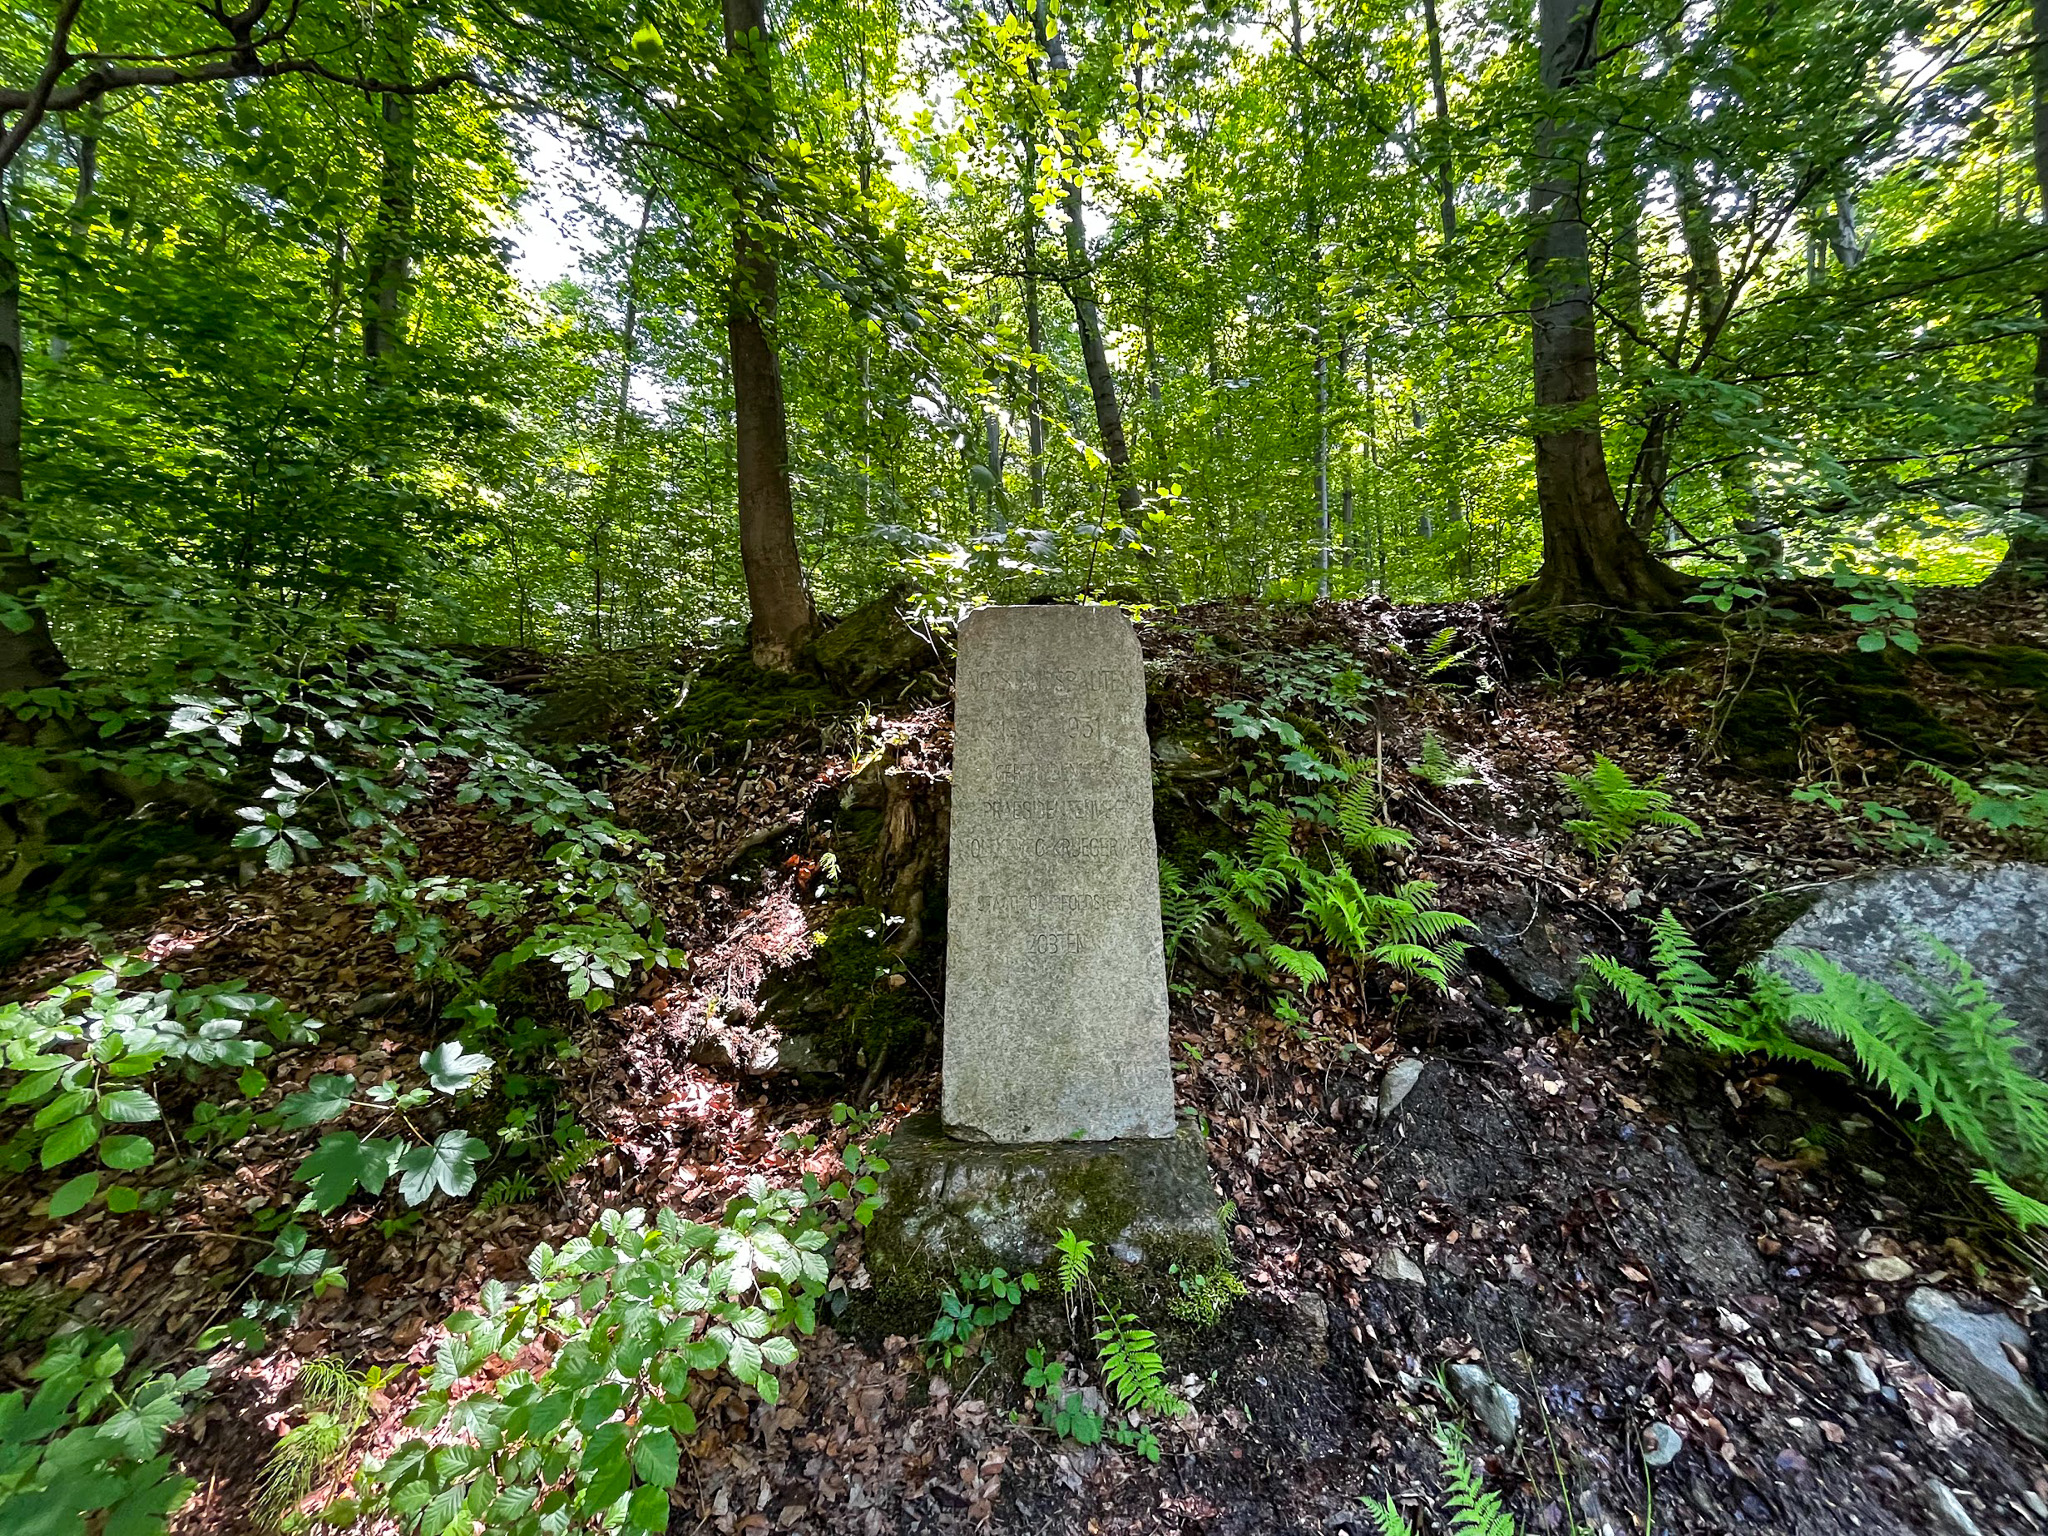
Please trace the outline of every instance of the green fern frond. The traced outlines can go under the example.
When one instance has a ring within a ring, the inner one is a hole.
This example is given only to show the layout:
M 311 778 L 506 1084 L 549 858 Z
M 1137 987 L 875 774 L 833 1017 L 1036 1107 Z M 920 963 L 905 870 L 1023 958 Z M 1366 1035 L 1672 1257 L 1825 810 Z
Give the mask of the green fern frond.
M 1474 782 L 1478 775 L 1451 754 L 1434 731 L 1425 730 L 1421 743 L 1419 759 L 1407 763 L 1410 772 L 1435 788 L 1441 789 Z
M 1268 961 L 1294 978 L 1304 988 L 1327 980 L 1327 969 L 1315 955 L 1277 942 L 1267 944 L 1263 952 Z
M 1655 785 L 1638 786 L 1620 766 L 1601 754 L 1596 754 L 1593 768 L 1583 776 L 1559 773 L 1558 782 L 1587 813 L 1583 818 L 1565 820 L 1564 826 L 1587 852 L 1597 857 L 1613 852 L 1631 840 L 1646 824 L 1680 828 L 1698 836 L 1701 830 L 1694 821 L 1670 809 L 1672 796 Z
M 1249 839 L 1249 848 L 1255 865 L 1266 868 L 1282 868 L 1293 858 L 1293 838 L 1294 820 L 1284 809 L 1262 802 L 1258 807 L 1259 814 Z
M 1485 1488 L 1482 1479 L 1466 1458 L 1458 1436 L 1448 1428 L 1438 1433 L 1438 1446 L 1451 1487 L 1446 1502 L 1452 1514 L 1451 1529 L 1455 1536 L 1515 1536 L 1515 1522 L 1502 1506 L 1498 1495 Z
M 1059 1278 L 1063 1297 L 1071 1299 L 1089 1279 L 1092 1264 L 1093 1244 L 1091 1240 L 1079 1238 L 1071 1229 L 1062 1229 L 1056 1241 L 1056 1247 L 1059 1253 Z
M 1441 990 L 1449 986 L 1451 970 L 1458 958 L 1447 956 L 1425 946 L 1414 944 L 1389 943 L 1374 946 L 1370 953 L 1372 960 L 1411 979 L 1424 981 Z
M 1973 1174 L 1974 1181 L 1988 1192 L 2015 1227 L 2023 1233 L 2048 1228 L 2048 1204 L 2017 1189 L 1991 1170 L 1979 1168 Z

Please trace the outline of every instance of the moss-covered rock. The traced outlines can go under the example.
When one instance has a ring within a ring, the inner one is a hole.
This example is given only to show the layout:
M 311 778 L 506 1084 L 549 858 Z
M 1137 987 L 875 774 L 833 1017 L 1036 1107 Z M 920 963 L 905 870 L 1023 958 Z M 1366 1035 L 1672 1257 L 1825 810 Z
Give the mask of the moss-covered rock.
M 1724 756 L 1739 769 L 1765 776 L 1787 776 L 1799 771 L 1801 739 L 1812 728 L 1850 724 L 1870 744 L 1890 747 L 1908 756 L 1946 763 L 1967 763 L 1980 755 L 1968 736 L 1942 720 L 1911 691 L 1910 680 L 1892 652 L 1832 652 L 1771 648 L 1760 656 L 1738 694 L 1722 713 L 1719 740 Z
M 1098 1283 L 1137 1295 L 1179 1294 L 1178 1275 L 1211 1272 L 1229 1265 L 1203 1141 L 1191 1125 L 1172 1138 L 1017 1145 L 963 1142 L 946 1136 L 935 1115 L 906 1120 L 887 1144 L 883 1207 L 865 1238 L 865 1259 L 881 1304 L 927 1318 L 937 1296 L 962 1269 L 1050 1272 L 1057 1264 L 1057 1239 L 1069 1229 L 1095 1244 Z
M 800 1049 L 783 1054 L 808 1066 L 788 1068 L 799 1075 L 815 1075 L 831 1070 L 874 1070 L 886 1062 L 908 1060 L 924 1047 L 933 1025 L 924 991 L 908 977 L 903 961 L 889 946 L 893 925 L 879 909 L 863 906 L 844 909 L 830 920 L 808 958 L 771 978 L 762 990 L 757 1022 L 775 1026 L 784 1036 L 807 1041 Z
M 813 652 L 818 669 L 849 697 L 870 698 L 885 690 L 894 691 L 942 659 L 929 634 L 911 623 L 905 605 L 905 589 L 899 587 L 859 608 L 815 640 Z
M 1957 677 L 1987 688 L 2001 690 L 2035 690 L 2048 702 L 2048 651 L 2025 645 L 1997 645 L 1983 648 L 1952 643 L 1928 646 L 1920 654 L 1921 661 L 1945 675 Z

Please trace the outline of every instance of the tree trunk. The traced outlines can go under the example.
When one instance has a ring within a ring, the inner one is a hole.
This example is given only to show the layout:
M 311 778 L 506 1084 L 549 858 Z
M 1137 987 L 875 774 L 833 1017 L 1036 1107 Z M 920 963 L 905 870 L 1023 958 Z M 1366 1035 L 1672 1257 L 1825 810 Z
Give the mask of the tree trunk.
M 794 671 L 799 652 L 816 629 L 816 615 L 805 580 L 796 541 L 783 384 L 774 340 L 778 263 L 768 235 L 759 225 L 765 211 L 750 178 L 742 175 L 734 187 L 737 205 L 733 218 L 733 271 L 727 310 L 734 401 L 740 543 L 750 608 L 752 657 L 758 666 L 775 671 Z M 764 0 L 723 0 L 727 54 L 741 61 L 740 74 L 747 86 L 735 103 L 750 139 L 764 147 L 774 131 L 774 107 Z
M 1652 555 L 1624 519 L 1609 477 L 1599 419 L 1596 335 L 1582 191 L 1586 164 L 1586 134 L 1572 119 L 1576 90 L 1591 77 L 1596 55 L 1597 9 L 1582 0 L 1540 0 L 1542 76 L 1550 113 L 1537 133 L 1538 176 L 1531 205 L 1532 354 L 1536 412 L 1535 465 L 1544 559 L 1535 581 L 1516 598 L 1515 609 L 1526 615 L 1586 608 L 1648 609 L 1678 600 L 1682 578 Z
M 416 149 L 416 103 L 410 94 L 387 93 L 381 96 L 377 133 L 381 161 L 378 209 L 368 243 L 368 269 L 362 323 L 364 356 L 374 364 L 393 358 L 403 343 L 412 284 Z M 393 82 L 410 82 L 417 22 L 409 8 L 401 2 L 382 9 L 378 52 L 380 74 Z
M 72 239 L 82 247 L 90 231 L 89 206 L 95 193 L 100 135 L 104 119 L 100 110 L 93 108 L 77 114 L 79 135 L 75 164 L 76 176 L 69 222 Z M 61 325 L 48 338 L 49 356 L 53 362 L 63 361 L 70 349 L 70 338 Z M 68 303 L 64 319 L 67 324 L 70 318 Z
M 1134 476 L 1114 377 L 1107 356 L 1086 241 L 1083 194 L 1078 180 L 1069 173 L 1062 181 L 1062 204 L 1066 217 L 1065 240 L 1071 274 L 1066 283 L 1076 314 L 1077 331 L 1102 446 L 1120 514 L 1134 523 L 1143 501 Z M 1037 0 L 1033 19 L 1040 45 L 1045 49 L 1051 68 L 1065 80 L 1072 72 L 1061 34 L 1050 29 L 1047 0 Z
M 1042 381 L 1039 360 L 1043 342 L 1039 301 L 1038 272 L 1037 217 L 1034 203 L 1036 176 L 1032 146 L 1027 140 L 1023 152 L 1023 205 L 1022 258 L 1027 348 L 1031 358 L 1027 366 L 1030 503 L 1035 523 L 1045 507 L 1045 424 Z
M 68 668 L 39 599 L 50 572 L 33 555 L 25 498 L 22 457 L 23 391 L 23 348 L 20 275 L 10 208 L 0 195 L 0 693 L 54 686 Z M 0 741 L 18 747 L 34 734 L 8 710 L 0 720 Z
M 1440 222 L 1444 240 L 1447 244 L 1456 238 L 1457 226 L 1454 193 L 1454 174 L 1452 139 L 1442 52 L 1441 31 L 1435 0 L 1423 0 L 1429 71 L 1435 109 L 1436 153 L 1440 191 Z
M 1992 579 L 2007 583 L 2038 584 L 2048 578 L 2048 290 L 2037 295 L 2038 329 L 2031 382 L 2032 444 L 2020 498 L 2018 525 L 2010 533 L 2008 548 Z M 2033 169 L 2041 208 L 2048 209 L 2048 0 L 2033 0 L 2028 58 L 2031 92 Z
M 639 272 L 655 197 L 651 189 L 644 193 L 640 216 L 628 254 L 620 340 L 620 372 L 605 485 L 592 517 L 590 551 L 593 608 L 589 633 L 593 650 L 605 648 L 604 606 L 611 517 L 617 502 L 623 464 L 627 418 L 630 412 L 639 319 Z

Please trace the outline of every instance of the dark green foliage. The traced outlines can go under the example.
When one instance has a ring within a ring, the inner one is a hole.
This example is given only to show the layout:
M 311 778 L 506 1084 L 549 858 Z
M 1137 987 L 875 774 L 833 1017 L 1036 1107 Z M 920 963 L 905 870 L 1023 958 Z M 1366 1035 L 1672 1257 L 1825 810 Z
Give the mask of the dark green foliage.
M 188 1400 L 209 1378 L 206 1368 L 122 1380 L 132 1342 L 126 1334 L 109 1336 L 85 1328 L 57 1339 L 30 1372 L 35 1388 L 0 1394 L 0 1506 L 8 1532 L 77 1536 L 89 1530 L 112 1536 L 139 1536 L 162 1530 L 165 1517 L 183 1505 L 195 1484 L 173 1472 L 171 1457 L 161 1451 L 167 1431 L 184 1415 Z
M 1006 1322 L 1021 1303 L 1024 1295 L 1038 1290 L 1038 1277 L 1029 1271 L 1013 1278 L 999 1268 L 987 1271 L 960 1271 L 955 1285 L 946 1287 L 939 1296 L 939 1313 L 925 1339 L 927 1364 L 935 1371 L 947 1370 L 964 1358 L 981 1332 Z
M 680 703 L 657 726 L 663 737 L 677 745 L 711 751 L 723 757 L 737 757 L 750 741 L 765 741 L 795 725 L 846 713 L 854 703 L 820 678 L 804 673 L 772 673 L 755 666 L 748 651 L 739 648 L 708 659 L 689 681 Z
M 1931 937 L 1926 942 L 1933 968 L 1900 978 L 1911 1002 L 1809 950 L 1792 950 L 1789 957 L 1811 979 L 1812 990 L 1796 990 L 1775 972 L 1750 968 L 1739 991 L 1712 976 L 1679 919 L 1667 908 L 1652 922 L 1654 980 L 1604 957 L 1588 957 L 1589 970 L 1647 1022 L 1717 1054 L 1761 1054 L 1839 1073 L 1843 1062 L 1793 1037 L 1800 1028 L 1840 1040 L 1871 1084 L 1920 1118 L 1937 1122 L 1978 1167 L 1976 1178 L 2022 1230 L 2048 1226 L 2048 1085 L 2024 1070 L 2015 1057 L 2014 1027 L 1961 956 Z

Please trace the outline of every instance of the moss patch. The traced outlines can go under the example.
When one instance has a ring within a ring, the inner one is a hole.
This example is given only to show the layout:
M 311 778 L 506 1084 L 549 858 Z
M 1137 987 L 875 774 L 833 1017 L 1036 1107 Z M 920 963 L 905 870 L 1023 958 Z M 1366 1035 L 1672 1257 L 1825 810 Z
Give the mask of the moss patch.
M 808 958 L 773 978 L 762 991 L 760 1019 L 787 1034 L 813 1036 L 821 1055 L 865 1069 L 913 1055 L 927 1042 L 932 1022 L 924 992 L 906 977 L 893 987 L 889 978 L 903 974 L 903 961 L 886 946 L 893 927 L 877 908 L 861 906 L 844 909 L 832 917 Z
M 708 660 L 690 681 L 683 699 L 662 725 L 664 737 L 679 745 L 738 750 L 745 742 L 779 734 L 791 726 L 849 712 L 850 702 L 827 683 L 809 674 L 770 672 L 755 666 L 748 651 L 737 648 Z
M 1942 644 L 1925 647 L 1919 659 L 1944 675 L 1957 677 L 1989 689 L 2033 690 L 2044 695 L 2044 702 L 2048 702 L 2048 651 L 2024 645 L 1998 645 L 1980 648 L 1961 644 Z
M 1719 744 L 1736 767 L 1764 776 L 1785 776 L 1798 772 L 1802 736 L 1812 728 L 1848 724 L 1873 745 L 1887 746 L 1909 756 L 1947 763 L 1966 763 L 1980 755 L 1969 737 L 1940 719 L 1910 691 L 1907 675 L 1890 653 L 1841 653 L 1771 650 L 1762 655 L 1742 691 L 1723 714 Z
M 906 1121 L 887 1147 L 886 1204 L 867 1236 L 865 1257 L 876 1288 L 870 1311 L 902 1323 L 929 1316 L 938 1296 L 962 1269 L 1056 1274 L 1058 1233 L 1067 1228 L 1095 1243 L 1094 1279 L 1104 1298 L 1155 1315 L 1179 1292 L 1178 1276 L 1229 1265 L 1203 1144 L 1191 1128 L 1167 1140 L 1011 1145 L 962 1143 L 946 1137 L 934 1116 Z

